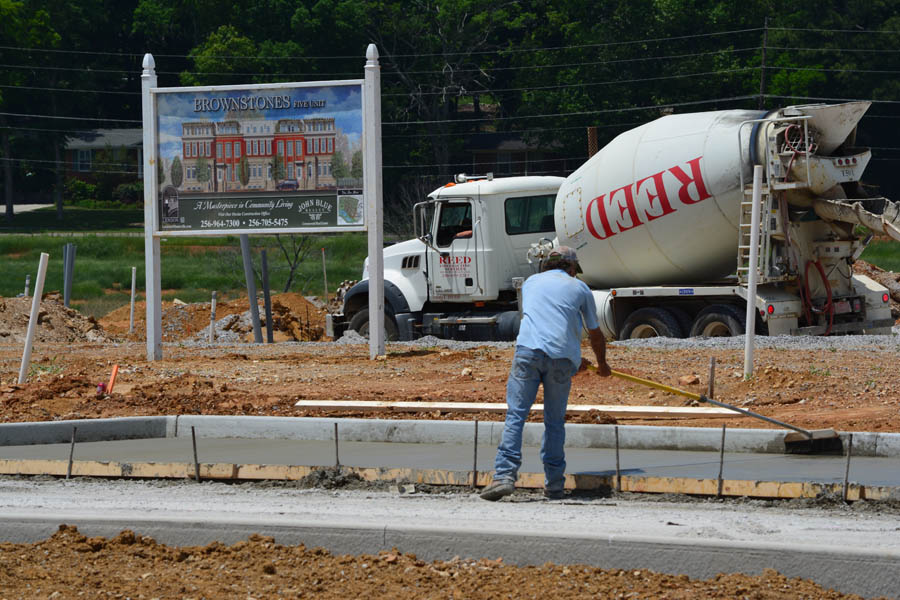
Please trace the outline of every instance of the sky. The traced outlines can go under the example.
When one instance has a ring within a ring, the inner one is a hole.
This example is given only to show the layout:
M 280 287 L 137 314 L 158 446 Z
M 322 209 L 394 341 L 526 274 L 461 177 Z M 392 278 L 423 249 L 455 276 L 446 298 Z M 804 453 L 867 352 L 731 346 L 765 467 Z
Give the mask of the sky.
M 348 85 L 313 86 L 277 88 L 229 89 L 168 92 L 156 94 L 160 157 L 169 160 L 182 152 L 181 141 L 182 123 L 186 121 L 224 121 L 229 112 L 223 110 L 207 110 L 195 112 L 197 101 L 203 104 L 207 99 L 215 104 L 221 98 L 264 97 L 289 96 L 292 109 L 268 108 L 244 111 L 238 118 L 242 120 L 256 117 L 262 120 L 273 120 L 289 118 L 335 117 L 335 127 L 347 136 L 350 146 L 360 146 L 362 134 L 362 111 L 361 84 Z M 325 100 L 324 108 L 294 108 L 296 102 Z

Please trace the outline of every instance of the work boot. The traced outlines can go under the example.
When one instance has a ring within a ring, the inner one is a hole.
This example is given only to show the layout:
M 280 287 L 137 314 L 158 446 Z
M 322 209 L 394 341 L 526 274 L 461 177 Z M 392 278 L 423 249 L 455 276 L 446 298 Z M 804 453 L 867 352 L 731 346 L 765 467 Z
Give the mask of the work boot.
M 560 500 L 564 499 L 565 494 L 563 489 L 546 489 L 542 492 L 544 497 L 549 500 Z
M 492 483 L 481 492 L 480 497 L 485 500 L 492 501 L 496 501 L 513 493 L 515 489 L 514 483 L 507 480 L 497 480 Z

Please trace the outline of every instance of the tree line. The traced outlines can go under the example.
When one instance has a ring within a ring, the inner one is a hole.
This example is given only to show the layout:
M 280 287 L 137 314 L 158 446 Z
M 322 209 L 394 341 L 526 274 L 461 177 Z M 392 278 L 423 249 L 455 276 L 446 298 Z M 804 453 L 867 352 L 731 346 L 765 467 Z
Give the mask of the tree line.
M 507 173 L 567 174 L 587 158 L 587 127 L 596 127 L 599 146 L 625 130 L 667 113 L 738 108 L 775 108 L 786 105 L 864 98 L 875 102 L 860 127 L 859 143 L 876 148 L 866 179 L 884 195 L 900 196 L 891 176 L 900 161 L 900 149 L 891 132 L 900 126 L 900 15 L 894 0 L 748 1 L 706 0 L 417 0 L 260 0 L 253 2 L 213 0 L 0 0 L 0 63 L 0 169 L 9 219 L 15 194 L 39 189 L 61 195 L 64 138 L 90 129 L 141 125 L 140 71 L 144 52 L 154 54 L 160 86 L 218 85 L 362 78 L 367 44 L 376 43 L 382 69 L 382 110 L 386 222 L 408 223 L 407 206 L 457 172 L 472 170 L 475 149 L 495 150 L 502 140 L 539 151 L 522 160 L 514 151 L 495 167 Z M 107 171 L 132 169 L 111 159 Z

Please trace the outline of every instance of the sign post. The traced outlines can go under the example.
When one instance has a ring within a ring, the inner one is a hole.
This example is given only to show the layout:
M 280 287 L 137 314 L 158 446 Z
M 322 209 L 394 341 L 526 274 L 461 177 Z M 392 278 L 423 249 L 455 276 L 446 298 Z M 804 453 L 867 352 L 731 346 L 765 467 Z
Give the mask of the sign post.
M 155 71 L 155 61 L 149 52 L 143 58 L 142 91 L 143 149 L 145 244 L 145 289 L 146 311 L 146 344 L 148 361 L 158 360 L 162 359 L 161 286 L 160 239 L 155 235 L 159 227 L 156 205 L 158 182 L 157 172 L 158 162 L 156 116 L 156 107 L 150 91 L 158 86 Z
M 382 174 L 380 85 L 380 68 L 376 44 L 370 44 L 367 49 L 365 70 L 364 151 L 368 228 L 369 320 L 369 338 L 370 360 L 385 354 L 384 311 L 384 288 Z

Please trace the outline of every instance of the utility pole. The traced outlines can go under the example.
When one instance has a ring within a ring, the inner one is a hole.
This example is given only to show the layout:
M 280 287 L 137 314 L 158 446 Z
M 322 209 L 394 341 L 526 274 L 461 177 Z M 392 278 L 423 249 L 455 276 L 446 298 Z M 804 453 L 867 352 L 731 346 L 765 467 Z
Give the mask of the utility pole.
M 759 94 L 758 107 L 759 111 L 764 109 L 765 88 L 766 78 L 766 52 L 768 33 L 768 16 L 766 16 L 764 20 L 764 27 L 761 57 L 760 93 Z

